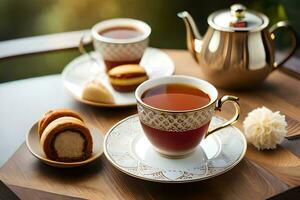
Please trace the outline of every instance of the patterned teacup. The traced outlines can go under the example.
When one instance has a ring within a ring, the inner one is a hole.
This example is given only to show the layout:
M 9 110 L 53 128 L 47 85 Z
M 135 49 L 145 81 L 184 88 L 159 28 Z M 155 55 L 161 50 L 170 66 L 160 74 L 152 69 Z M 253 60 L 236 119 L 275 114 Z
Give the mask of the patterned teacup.
M 103 21 L 93 26 L 89 35 L 92 39 L 94 48 L 96 52 L 100 53 L 106 65 L 107 71 L 110 69 L 119 65 L 128 64 L 138 64 L 140 61 L 148 45 L 149 37 L 151 33 L 151 29 L 149 25 L 142 21 L 134 19 L 126 18 L 117 18 Z M 112 29 L 122 29 L 122 27 L 135 29 L 140 34 L 135 37 L 129 38 L 119 38 L 107 37 L 100 32 Z M 87 36 L 82 36 L 79 47 L 80 52 L 87 53 L 84 47 L 84 41 Z
M 194 151 L 203 138 L 211 134 L 236 122 L 239 118 L 240 108 L 238 102 L 238 97 L 230 96 L 226 95 L 219 99 L 217 89 L 211 84 L 203 80 L 187 76 L 178 76 L 174 76 L 151 79 L 143 83 L 137 88 L 135 93 L 137 104 L 139 118 L 143 129 L 146 136 L 156 151 L 166 156 L 175 157 L 186 155 Z M 165 110 L 153 107 L 143 102 L 142 97 L 145 91 L 163 84 L 184 84 L 191 85 L 199 89 L 209 95 L 210 99 L 209 103 L 205 106 L 190 110 L 183 110 L 179 111 L 173 110 Z M 234 104 L 236 110 L 235 114 L 231 119 L 220 126 L 210 130 L 208 130 L 209 124 L 216 110 L 221 110 L 222 104 L 226 102 L 230 102 Z

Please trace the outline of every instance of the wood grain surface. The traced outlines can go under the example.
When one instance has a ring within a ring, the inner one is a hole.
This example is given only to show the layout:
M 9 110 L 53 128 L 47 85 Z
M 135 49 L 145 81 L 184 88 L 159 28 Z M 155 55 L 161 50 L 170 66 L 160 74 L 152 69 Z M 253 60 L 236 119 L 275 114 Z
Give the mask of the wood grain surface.
M 8 185 L 8 187 L 18 198 L 19 199 L 24 199 L 37 200 L 44 199 L 66 200 L 84 200 L 81 198 L 70 196 L 62 195 L 48 192 L 35 189 L 31 189 L 26 187 L 22 187 L 13 185 Z M 12 197 L 8 196 L 4 196 L 3 199 L 4 200 L 14 200 Z M 0 196 L 1 197 L 1 194 Z M 1 198 L 0 199 L 2 200 Z
M 7 184 L 31 188 L 54 193 L 89 199 L 217 199 L 264 199 L 300 185 L 300 139 L 286 140 L 274 151 L 259 151 L 249 144 L 245 158 L 235 167 L 227 173 L 205 181 L 185 184 L 170 184 L 154 183 L 136 179 L 124 174 L 113 167 L 103 155 L 97 160 L 89 165 L 73 169 L 59 169 L 47 166 L 31 155 L 23 143 L 15 154 L 0 168 L 0 179 Z M 300 132 L 300 81 L 276 70 L 270 75 L 265 83 L 255 90 L 247 91 L 229 91 L 219 90 L 220 95 L 229 94 L 239 96 L 242 111 L 240 121 L 235 125 L 242 130 L 242 122 L 248 112 L 257 107 L 265 106 L 274 111 L 278 110 L 285 115 L 288 122 L 288 134 L 294 136 Z M 7 96 L 2 98 L 6 101 L 12 103 L 17 102 L 12 111 L 0 115 L 0 119 L 4 120 L 9 115 L 13 115 L 17 112 L 17 108 L 27 103 L 35 104 L 42 116 L 41 108 L 46 105 L 50 105 L 55 108 L 68 106 L 82 114 L 86 121 L 95 125 L 104 134 L 118 121 L 136 112 L 136 107 L 111 109 L 92 107 L 71 101 L 61 93 L 61 84 L 51 84 L 50 78 L 42 78 L 34 81 L 37 85 L 39 81 L 45 88 L 41 91 L 36 91 L 32 80 L 26 89 L 19 84 L 11 87 L 12 92 L 17 93 L 21 90 L 28 90 L 22 103 Z M 186 51 L 176 50 L 166 50 L 176 64 L 176 73 L 201 77 L 201 71 Z M 46 94 L 67 99 L 66 101 L 54 103 L 51 98 L 43 97 L 43 101 L 36 96 L 38 92 L 42 95 Z M 221 113 L 217 113 L 226 118 L 231 116 L 233 109 L 230 105 L 225 105 Z M 35 116 L 34 105 L 27 109 L 23 108 L 24 112 L 32 110 Z M 27 123 L 29 129 L 33 121 Z M 19 130 L 25 134 L 27 130 Z

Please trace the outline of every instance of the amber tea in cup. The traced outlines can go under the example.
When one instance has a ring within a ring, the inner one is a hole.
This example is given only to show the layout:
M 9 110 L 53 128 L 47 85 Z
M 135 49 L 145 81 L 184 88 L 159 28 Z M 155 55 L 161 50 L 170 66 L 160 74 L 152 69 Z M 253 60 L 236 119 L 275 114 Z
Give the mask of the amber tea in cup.
M 181 111 L 186 110 L 195 109 L 207 105 L 210 101 L 209 95 L 197 88 L 191 85 L 183 84 L 163 84 L 149 89 L 143 93 L 142 97 L 142 101 L 147 104 L 156 108 L 167 110 Z
M 233 96 L 225 96 L 217 100 L 218 93 L 215 87 L 209 83 L 203 80 L 187 76 L 172 76 L 153 79 L 144 82 L 137 88 L 135 94 L 137 100 L 139 120 L 146 136 L 156 151 L 164 155 L 172 157 L 182 156 L 190 153 L 194 151 L 203 138 L 216 131 L 233 124 L 239 118 L 239 111 L 238 98 Z M 234 117 L 220 126 L 208 131 L 209 125 L 215 110 L 220 110 L 223 103 L 231 102 L 235 105 L 236 111 Z
M 115 26 L 117 27 L 113 27 L 99 31 L 98 33 L 104 37 L 106 37 L 116 39 L 128 39 L 138 37 L 142 35 L 143 33 L 143 32 L 139 30 L 134 27 L 126 26 Z

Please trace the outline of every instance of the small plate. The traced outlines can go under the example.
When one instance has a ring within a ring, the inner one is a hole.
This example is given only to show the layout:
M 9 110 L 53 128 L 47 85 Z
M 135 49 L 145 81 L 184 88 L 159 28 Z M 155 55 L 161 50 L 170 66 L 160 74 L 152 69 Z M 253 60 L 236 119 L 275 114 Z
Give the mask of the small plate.
M 98 61 L 96 62 L 89 57 L 89 55 L 83 55 L 76 58 L 68 64 L 65 68 L 62 73 L 62 80 L 64 86 L 75 99 L 81 102 L 92 105 L 104 107 L 119 107 L 132 106 L 137 104 L 135 99 L 134 92 L 125 93 L 121 93 L 114 90 L 110 84 L 108 78 L 103 60 L 99 54 L 95 52 L 89 54 Z M 141 65 L 144 66 L 147 73 L 150 79 L 165 76 L 169 76 L 173 74 L 175 70 L 175 67 L 173 62 L 169 56 L 161 50 L 154 48 L 147 48 L 143 57 L 141 61 Z M 104 84 L 114 97 L 115 104 L 111 104 L 99 103 L 82 99 L 83 85 L 88 81 L 92 80 L 94 79 L 98 79 Z
M 54 161 L 47 158 L 44 153 L 39 141 L 39 136 L 37 132 L 37 123 L 35 123 L 31 128 L 26 137 L 26 143 L 27 147 L 32 154 L 44 163 L 54 167 L 64 168 L 68 168 L 81 166 L 89 163 L 93 161 L 101 156 L 103 152 L 103 138 L 102 134 L 98 131 L 98 129 L 92 126 L 88 125 L 93 141 L 93 152 L 91 156 L 91 157 L 86 160 L 77 162 L 64 162 Z
M 232 126 L 223 129 L 209 136 L 204 140 L 201 143 L 193 153 L 181 158 L 172 159 L 162 156 L 154 150 L 146 137 L 145 137 L 137 115 L 133 115 L 117 123 L 106 135 L 104 141 L 104 151 L 105 155 L 112 164 L 114 166 L 121 171 L 131 176 L 141 179 L 155 182 L 170 183 L 182 183 L 199 181 L 213 177 L 224 173 L 232 168 L 241 161 L 245 154 L 247 146 L 246 140 L 242 132 L 238 129 Z M 223 123 L 224 119 L 217 117 L 213 117 L 209 127 L 215 127 Z

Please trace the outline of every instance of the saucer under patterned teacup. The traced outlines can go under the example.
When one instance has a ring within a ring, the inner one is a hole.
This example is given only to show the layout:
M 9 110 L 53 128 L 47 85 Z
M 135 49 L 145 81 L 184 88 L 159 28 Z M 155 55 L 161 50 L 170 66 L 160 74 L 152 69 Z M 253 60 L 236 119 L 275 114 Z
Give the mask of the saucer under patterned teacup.
M 242 132 L 233 126 L 230 126 L 210 135 L 200 143 L 194 152 L 185 156 L 174 159 L 166 157 L 155 151 L 144 134 L 139 119 L 138 115 L 133 115 L 117 123 L 106 135 L 104 142 L 104 152 L 111 164 L 121 171 L 131 176 L 141 179 L 155 182 L 172 183 L 180 183 L 200 181 L 206 179 L 211 178 L 224 173 L 231 169 L 241 161 L 245 154 L 247 146 L 246 140 Z M 213 117 L 210 124 L 210 128 L 215 128 L 226 121 L 219 117 Z

